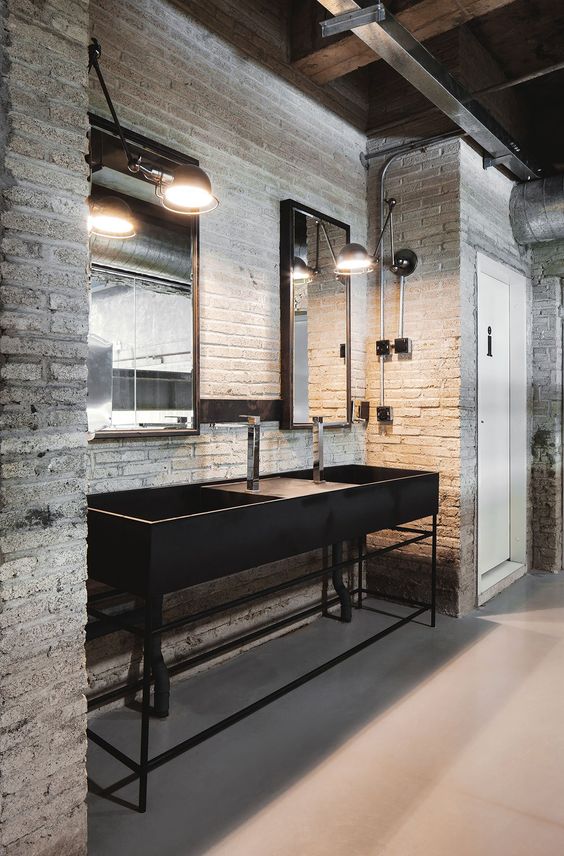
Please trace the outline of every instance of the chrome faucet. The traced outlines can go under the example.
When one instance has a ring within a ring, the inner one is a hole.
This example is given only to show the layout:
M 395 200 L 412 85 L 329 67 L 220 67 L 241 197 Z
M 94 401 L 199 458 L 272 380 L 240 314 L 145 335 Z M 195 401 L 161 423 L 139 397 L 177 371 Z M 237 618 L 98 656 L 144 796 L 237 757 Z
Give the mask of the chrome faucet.
M 247 415 L 242 417 L 247 419 L 248 427 L 247 450 L 247 490 L 254 491 L 259 491 L 259 463 L 260 441 L 260 416 Z
M 323 416 L 313 416 L 313 480 L 317 483 L 324 483 L 323 440 Z

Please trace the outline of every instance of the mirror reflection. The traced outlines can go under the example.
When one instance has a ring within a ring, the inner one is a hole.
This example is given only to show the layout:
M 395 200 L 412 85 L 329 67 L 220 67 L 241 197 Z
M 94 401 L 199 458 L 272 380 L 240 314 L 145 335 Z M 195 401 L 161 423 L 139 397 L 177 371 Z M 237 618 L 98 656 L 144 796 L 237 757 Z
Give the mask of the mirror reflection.
M 196 226 L 163 209 L 151 186 L 128 172 L 119 151 L 119 143 L 111 134 L 94 127 L 91 132 L 91 158 L 93 165 L 90 210 L 91 302 L 88 365 L 88 423 L 90 432 L 188 430 L 196 428 L 194 273 Z M 116 234 L 116 225 L 127 219 L 129 231 Z M 173 161 L 163 155 L 162 166 L 171 169 Z M 102 227 L 111 215 L 111 229 Z
M 337 276 L 335 269 L 335 254 L 347 241 L 347 231 L 343 227 L 329 221 L 295 209 L 293 213 L 293 255 L 292 262 L 294 359 L 293 364 L 293 423 L 311 423 L 314 416 L 323 416 L 325 423 L 344 423 L 348 421 L 348 298 L 349 286 L 347 277 Z

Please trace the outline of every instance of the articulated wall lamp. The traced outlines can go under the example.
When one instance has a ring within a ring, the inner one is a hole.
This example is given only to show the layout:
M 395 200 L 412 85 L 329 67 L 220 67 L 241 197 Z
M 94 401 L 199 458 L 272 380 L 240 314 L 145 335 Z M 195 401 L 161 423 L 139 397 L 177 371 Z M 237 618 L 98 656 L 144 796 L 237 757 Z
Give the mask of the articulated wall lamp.
M 395 198 L 391 198 L 387 201 L 388 209 L 388 214 L 382 227 L 375 251 L 373 255 L 369 254 L 365 247 L 357 243 L 352 243 L 346 244 L 337 256 L 336 265 L 336 273 L 350 275 L 370 273 L 374 270 L 379 260 L 378 254 L 388 224 L 390 221 L 390 228 L 392 231 L 392 213 L 396 203 Z M 393 247 L 392 243 L 392 258 L 394 258 Z M 391 233 L 393 242 L 393 230 Z
M 181 165 L 170 175 L 163 170 L 142 162 L 142 156 L 132 154 L 122 129 L 99 65 L 101 50 L 99 42 L 94 38 L 88 48 L 89 61 L 88 70 L 94 69 L 97 76 L 109 109 L 127 161 L 127 168 L 133 174 L 139 174 L 154 184 L 156 194 L 165 208 L 179 214 L 198 215 L 215 209 L 220 204 L 213 194 L 210 179 L 203 169 L 194 164 Z

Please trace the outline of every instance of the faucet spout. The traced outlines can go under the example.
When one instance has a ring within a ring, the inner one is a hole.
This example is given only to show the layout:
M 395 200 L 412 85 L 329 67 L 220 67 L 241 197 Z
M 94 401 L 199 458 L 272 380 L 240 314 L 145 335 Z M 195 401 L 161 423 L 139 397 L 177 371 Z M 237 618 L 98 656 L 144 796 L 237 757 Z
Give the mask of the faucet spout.
M 260 443 L 260 416 L 242 416 L 247 419 L 248 426 L 247 447 L 247 490 L 252 491 L 259 491 L 259 465 Z
M 325 481 L 324 476 L 323 443 L 323 416 L 315 416 L 313 419 L 313 479 L 315 483 L 322 483 Z

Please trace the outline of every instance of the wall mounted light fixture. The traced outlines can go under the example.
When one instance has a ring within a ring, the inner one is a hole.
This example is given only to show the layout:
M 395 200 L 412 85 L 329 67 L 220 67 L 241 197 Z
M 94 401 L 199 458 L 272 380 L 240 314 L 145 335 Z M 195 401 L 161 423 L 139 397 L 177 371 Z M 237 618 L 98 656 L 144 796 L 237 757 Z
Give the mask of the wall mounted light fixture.
M 129 172 L 140 175 L 154 184 L 156 194 L 166 208 L 179 214 L 198 215 L 215 209 L 220 204 L 213 194 L 210 179 L 206 172 L 197 165 L 183 165 L 170 174 L 142 160 L 143 156 L 133 154 L 126 140 L 99 65 L 101 46 L 94 37 L 88 48 L 89 63 L 88 72 L 93 68 L 97 76 L 110 112 L 126 158 Z
M 391 247 L 391 258 L 394 259 L 393 240 L 393 210 L 397 202 L 393 197 L 385 201 L 388 206 L 388 212 L 384 223 L 382 227 L 375 251 L 371 256 L 363 245 L 356 243 L 350 243 L 344 246 L 337 256 L 336 269 L 337 273 L 349 275 L 362 274 L 368 273 L 373 271 L 380 259 L 378 254 L 381 246 L 388 223 L 390 223 Z

